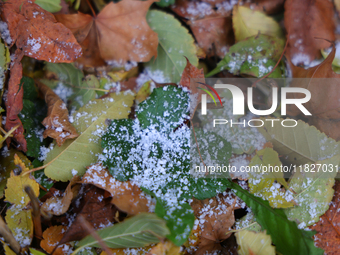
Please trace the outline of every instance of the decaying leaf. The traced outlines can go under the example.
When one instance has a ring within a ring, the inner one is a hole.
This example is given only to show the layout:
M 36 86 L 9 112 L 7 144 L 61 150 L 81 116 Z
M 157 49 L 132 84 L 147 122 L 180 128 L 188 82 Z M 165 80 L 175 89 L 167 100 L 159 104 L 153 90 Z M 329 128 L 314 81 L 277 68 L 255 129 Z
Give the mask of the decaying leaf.
M 288 34 L 288 45 L 286 54 L 294 65 L 307 65 L 312 61 L 320 56 L 320 49 L 331 47 L 329 41 L 334 41 L 335 39 L 334 7 L 332 2 L 328 1 L 318 0 L 313 1 L 307 0 L 302 0 L 298 1 L 292 0 L 285 1 L 284 23 Z
M 271 245 L 272 241 L 270 235 L 267 235 L 265 231 L 256 233 L 251 231 L 245 230 L 243 230 L 236 233 L 235 236 L 237 240 L 238 246 L 239 244 L 238 250 L 238 254 L 241 255 L 276 255 L 275 248 L 272 244 Z
M 146 254 L 149 255 L 177 255 L 181 254 L 181 247 L 176 246 L 170 241 L 167 241 L 163 242 L 159 242 L 156 246 L 152 247 L 150 251 Z
M 313 230 L 317 231 L 318 233 L 314 235 L 315 245 L 325 250 L 325 254 L 334 255 L 338 254 L 340 247 L 340 223 L 339 225 L 340 219 L 339 209 L 340 199 L 340 182 L 336 180 L 334 188 L 335 192 L 331 203 L 329 208 L 316 224 L 310 227 Z
M 82 179 L 82 183 L 92 184 L 98 187 L 107 191 L 111 194 L 112 198 L 111 202 L 118 208 L 122 211 L 130 215 L 135 215 L 141 212 L 148 212 L 153 211 L 155 205 L 155 201 L 149 196 L 142 192 L 138 186 L 132 184 L 129 181 L 125 182 L 121 182 L 113 178 L 101 164 L 96 164 L 89 167 Z
M 79 176 L 74 176 L 68 185 L 64 193 L 63 194 L 58 196 L 58 194 L 52 197 L 47 199 L 43 204 L 41 208 L 45 211 L 54 215 L 58 216 L 64 214 L 68 209 L 76 193 L 74 195 L 74 191 L 76 191 L 71 187 L 79 180 Z
M 278 23 L 272 18 L 259 11 L 256 11 L 244 6 L 235 6 L 233 10 L 233 25 L 235 36 L 236 41 L 240 41 L 248 37 L 256 35 L 259 33 L 275 37 L 283 38 L 283 34 L 281 29 Z
M 65 234 L 65 232 L 67 228 L 66 226 L 59 226 L 55 225 L 47 229 L 43 232 L 43 239 L 40 244 L 41 248 L 43 248 L 46 252 L 51 253 L 59 243 Z M 69 244 L 62 244 L 57 248 L 53 254 L 56 255 L 65 255 L 69 254 L 68 251 L 72 246 Z
M 234 224 L 235 220 L 234 215 L 234 211 L 236 202 L 236 198 L 232 196 L 218 196 L 211 199 L 199 200 L 194 199 L 193 203 L 191 205 L 194 211 L 195 217 L 199 220 L 195 223 L 198 223 L 200 228 L 199 241 L 197 249 L 195 254 L 206 254 L 207 251 L 212 253 L 218 251 L 222 250 L 221 242 L 226 239 L 230 237 L 231 233 L 228 233 Z
M 109 63 L 123 64 L 128 61 L 145 62 L 150 60 L 152 56 L 157 56 L 158 35 L 151 30 L 146 21 L 145 16 L 150 6 L 155 0 L 140 1 L 124 0 L 117 3 L 110 3 L 104 7 L 98 15 L 94 18 L 87 14 L 80 13 L 76 14 L 56 15 L 57 20 L 70 29 L 74 34 L 78 41 L 82 46 L 84 55 L 77 61 L 86 66 L 100 66 L 105 64 L 105 61 Z
M 75 128 L 69 121 L 69 114 L 65 104 L 53 91 L 53 90 L 44 84 L 38 82 L 37 85 L 39 89 L 42 93 L 44 95 L 45 101 L 48 106 L 48 110 L 47 117 L 43 120 L 42 124 L 46 127 L 46 129 L 43 134 L 44 138 L 49 137 L 56 139 L 58 146 L 60 146 L 64 143 L 66 139 L 72 139 L 78 137 L 78 134 Z
M 51 62 L 74 62 L 76 58 L 80 57 L 82 53 L 80 46 L 69 29 L 57 22 L 53 15 L 31 1 L 25 0 L 11 0 L 5 2 L 2 7 L 1 18 L 7 23 L 11 38 L 11 46 L 15 43 L 17 47 L 23 50 L 23 54 L 36 59 Z

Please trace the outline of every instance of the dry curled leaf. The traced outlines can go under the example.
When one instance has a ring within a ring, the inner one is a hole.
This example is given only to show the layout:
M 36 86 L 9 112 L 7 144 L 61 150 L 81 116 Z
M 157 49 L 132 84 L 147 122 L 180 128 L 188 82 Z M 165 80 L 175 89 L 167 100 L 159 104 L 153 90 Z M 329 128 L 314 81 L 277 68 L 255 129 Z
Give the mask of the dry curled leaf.
M 150 6 L 155 0 L 140 1 L 128 0 L 124 0 L 117 3 L 112 2 L 105 6 L 97 16 L 93 17 L 87 14 L 80 13 L 67 15 L 56 15 L 57 20 L 62 23 L 72 31 L 79 42 L 82 46 L 84 54 L 82 58 L 77 61 L 85 66 L 100 66 L 105 64 L 105 62 L 114 62 L 122 64 L 128 61 L 145 62 L 149 61 L 152 57 L 157 55 L 158 38 L 157 34 L 148 25 L 145 17 Z
M 286 53 L 294 65 L 298 65 L 302 64 L 307 65 L 315 59 L 321 56 L 320 51 L 322 49 L 330 47 L 330 43 L 325 40 L 335 41 L 335 35 L 334 9 L 332 1 L 316 0 L 312 1 L 308 0 L 301 0 L 297 1 L 293 0 L 286 0 L 285 5 L 284 22 L 286 30 L 288 34 L 288 45 Z M 319 37 L 323 39 L 315 39 Z
M 318 233 L 314 235 L 315 245 L 325 250 L 325 254 L 331 255 L 335 255 L 339 253 L 340 245 L 340 216 L 339 212 L 340 202 L 340 182 L 336 180 L 334 188 L 335 192 L 331 203 L 329 208 L 316 224 L 310 227 L 313 230 L 317 231 Z
M 58 95 L 55 94 L 51 88 L 42 83 L 38 82 L 37 85 L 39 89 L 42 93 L 44 95 L 45 101 L 48 106 L 48 110 L 47 117 L 43 120 L 42 124 L 46 127 L 46 129 L 43 134 L 44 138 L 49 137 L 56 139 L 58 146 L 62 145 L 66 139 L 71 139 L 75 138 L 79 135 L 73 125 L 69 121 L 69 114 L 65 103 L 60 99 Z
M 67 212 L 72 201 L 72 200 L 76 194 L 77 188 L 72 188 L 72 186 L 80 179 L 78 176 L 74 176 L 68 185 L 65 191 L 62 195 L 56 194 L 56 195 L 52 197 L 47 199 L 43 204 L 41 208 L 46 212 L 59 216 Z
M 88 184 L 92 184 L 98 187 L 107 191 L 111 194 L 112 198 L 111 202 L 118 208 L 122 211 L 130 215 L 135 215 L 141 212 L 150 212 L 153 207 L 155 206 L 155 202 L 152 200 L 141 191 L 140 188 L 128 181 L 126 182 L 121 182 L 113 178 L 101 164 L 97 164 L 90 166 L 82 179 L 82 182 Z
M 52 226 L 44 231 L 43 234 L 43 239 L 40 244 L 41 248 L 43 248 L 46 252 L 51 253 L 59 243 L 65 234 L 65 232 L 67 228 L 66 226 Z M 69 254 L 68 251 L 71 247 L 71 245 L 69 244 L 64 244 L 62 245 L 61 245 L 55 250 L 53 254 L 56 255 L 65 255 Z

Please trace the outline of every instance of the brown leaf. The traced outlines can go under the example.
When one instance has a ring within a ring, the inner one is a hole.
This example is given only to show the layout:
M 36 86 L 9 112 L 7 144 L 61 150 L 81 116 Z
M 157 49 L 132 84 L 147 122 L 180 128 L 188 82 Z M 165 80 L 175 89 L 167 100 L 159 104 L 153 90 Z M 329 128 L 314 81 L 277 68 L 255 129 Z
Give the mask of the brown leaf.
M 86 185 L 81 188 L 83 193 L 80 192 L 79 196 L 72 203 L 72 207 L 68 213 L 70 214 L 74 214 L 75 218 L 71 225 L 60 242 L 61 243 L 65 243 L 71 241 L 80 240 L 89 234 L 86 229 L 81 223 L 79 216 L 82 215 L 89 224 L 96 230 L 104 226 L 106 226 L 112 223 L 117 222 L 119 215 L 116 207 L 110 203 L 111 198 L 106 196 L 105 191 L 91 185 Z
M 17 141 L 18 145 L 17 149 L 21 150 L 25 152 L 27 151 L 27 144 L 24 135 L 24 129 L 20 119 L 19 119 L 18 115 L 21 111 L 23 107 L 23 87 L 20 88 L 20 81 L 22 77 L 22 66 L 20 61 L 22 56 L 22 52 L 17 48 L 15 56 L 16 58 L 11 64 L 11 74 L 8 86 L 8 91 L 6 99 L 5 97 L 6 111 L 6 120 L 5 127 L 6 131 L 10 131 L 13 128 L 19 125 L 13 133 L 13 138 Z M 8 147 L 11 140 L 9 137 L 7 140 Z
M 303 64 L 307 65 L 316 58 L 320 57 L 320 49 L 322 49 L 330 47 L 330 43 L 325 40 L 315 39 L 315 37 L 326 39 L 331 41 L 335 41 L 335 36 L 334 9 L 332 1 L 316 0 L 287 0 L 285 3 L 284 24 L 288 33 L 288 45 L 286 54 L 292 61 L 296 65 Z
M 235 40 L 233 33 L 231 15 L 232 5 L 230 5 L 230 9 L 226 10 L 223 4 L 217 4 L 216 9 L 213 2 L 204 4 L 204 12 L 202 12 L 200 7 L 203 3 L 196 1 L 179 0 L 175 5 L 171 6 L 172 10 L 181 17 L 185 18 L 187 23 L 190 27 L 199 45 L 205 52 L 207 56 L 212 56 L 217 55 L 222 58 L 224 57 L 227 51 L 227 46 L 233 44 Z
M 69 114 L 65 104 L 53 91 L 53 90 L 41 82 L 37 82 L 37 86 L 44 96 L 46 104 L 48 105 L 48 110 L 47 117 L 43 120 L 42 124 L 46 127 L 46 129 L 43 134 L 43 138 L 50 137 L 56 139 L 58 146 L 62 145 L 66 139 L 72 139 L 78 136 L 78 134 L 76 130 L 69 121 L 68 118 Z
M 155 0 L 140 1 L 128 0 L 124 0 L 117 3 L 110 3 L 104 7 L 100 13 L 95 17 L 82 13 L 67 15 L 56 15 L 57 20 L 62 23 L 72 31 L 83 48 L 84 56 L 77 61 L 85 66 L 100 66 L 105 64 L 105 62 L 113 62 L 122 64 L 128 61 L 144 62 L 149 61 L 152 57 L 157 55 L 158 38 L 157 34 L 148 25 L 145 17 L 150 6 Z
M 244 3 L 243 6 L 249 7 L 251 10 L 260 11 L 261 11 L 269 15 L 274 14 L 279 12 L 283 9 L 284 1 L 285 0 L 255 0 L 253 1 Z
M 293 87 L 300 87 L 308 89 L 311 94 L 311 100 L 304 105 L 312 115 L 309 119 L 309 123 L 316 126 L 321 131 L 327 135 L 337 140 L 340 140 L 340 131 L 338 128 L 340 117 L 340 104 L 339 100 L 340 96 L 340 90 L 338 89 L 340 85 L 340 75 L 336 73 L 332 69 L 332 62 L 335 56 L 335 49 L 333 46 L 333 49 L 326 59 L 320 64 L 306 70 L 302 68 L 295 66 L 290 62 L 293 78 L 310 78 L 308 79 L 298 79 L 292 82 L 290 86 Z M 295 116 L 301 114 L 301 111 L 291 104 L 287 109 L 289 114 Z M 291 95 L 295 98 L 300 98 L 305 96 L 300 93 L 295 93 Z M 322 78 L 333 78 L 331 79 L 320 79 Z
M 53 15 L 31 1 L 25 0 L 10 0 L 3 3 L 1 15 L 3 20 L 7 23 L 12 39 L 11 47 L 16 42 L 17 47 L 23 50 L 25 55 L 39 60 L 44 60 L 50 62 L 74 62 L 76 58 L 80 57 L 82 53 L 80 45 L 77 42 L 70 30 L 57 22 Z
M 132 184 L 129 181 L 125 182 L 121 182 L 113 178 L 101 164 L 96 164 L 89 167 L 82 179 L 83 184 L 92 184 L 98 187 L 107 191 L 111 194 L 112 198 L 111 202 L 120 210 L 130 215 L 135 215 L 141 212 L 150 212 L 151 208 L 155 206 L 155 202 L 143 193 L 137 186 Z
M 41 248 L 43 248 L 46 252 L 51 253 L 58 244 L 63 237 L 67 228 L 66 226 L 52 226 L 44 231 L 43 234 L 43 239 L 40 244 Z M 71 245 L 67 244 L 62 244 L 64 245 L 60 245 L 54 252 L 53 255 L 65 255 L 69 254 L 67 250 L 71 248 Z M 66 245 L 68 247 L 65 249 Z M 64 249 L 65 251 L 62 250 Z
M 41 208 L 46 212 L 58 216 L 63 214 L 66 213 L 69 208 L 73 198 L 74 198 L 78 189 L 72 189 L 72 186 L 80 179 L 78 176 L 74 176 L 71 180 L 66 189 L 64 193 L 65 194 L 56 194 L 56 195 L 49 198 L 44 202 Z M 75 193 L 74 195 L 74 191 L 76 191 Z
M 234 224 L 235 220 L 234 214 L 236 199 L 235 197 L 231 195 L 226 197 L 220 195 L 211 199 L 199 200 L 195 199 L 191 205 L 194 211 L 195 216 L 199 222 L 200 234 L 199 243 L 196 250 L 195 254 L 206 254 L 206 252 L 211 253 L 222 250 L 221 242 L 230 237 L 231 233 L 227 234 L 227 232 L 231 230 L 231 228 Z
M 334 255 L 339 254 L 340 246 L 340 216 L 339 212 L 340 202 L 340 182 L 336 180 L 334 188 L 335 191 L 332 202 L 330 203 L 330 207 L 317 223 L 310 227 L 312 231 L 313 230 L 318 232 L 314 237 L 315 245 L 325 250 L 325 254 L 330 255 Z

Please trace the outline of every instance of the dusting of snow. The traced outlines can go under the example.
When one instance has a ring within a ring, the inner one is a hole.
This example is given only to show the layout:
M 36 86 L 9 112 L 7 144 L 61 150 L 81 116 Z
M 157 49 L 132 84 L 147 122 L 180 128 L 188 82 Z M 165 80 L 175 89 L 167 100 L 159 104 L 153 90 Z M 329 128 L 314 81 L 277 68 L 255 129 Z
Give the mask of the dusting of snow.
M 12 39 L 10 35 L 10 31 L 9 30 L 6 22 L 0 21 L 0 33 L 2 38 L 7 45 L 11 45 L 12 43 Z
M 63 100 L 63 102 L 67 103 L 67 100 L 74 94 L 73 89 L 65 85 L 61 82 L 60 81 L 57 85 L 57 87 L 52 90 Z

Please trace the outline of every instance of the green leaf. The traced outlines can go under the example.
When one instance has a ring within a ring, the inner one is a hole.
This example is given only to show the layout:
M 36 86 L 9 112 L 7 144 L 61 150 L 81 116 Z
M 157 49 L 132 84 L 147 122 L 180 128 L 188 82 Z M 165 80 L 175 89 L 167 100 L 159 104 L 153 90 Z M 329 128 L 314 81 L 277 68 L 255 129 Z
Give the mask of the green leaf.
M 166 86 L 164 87 L 155 89 L 148 99 L 139 104 L 139 107 L 137 112 L 137 116 L 140 122 L 141 128 L 146 128 L 152 124 L 156 124 L 159 128 L 163 128 L 165 124 L 170 124 L 170 128 L 174 128 L 181 124 L 183 120 L 183 116 L 188 113 L 189 102 L 189 98 L 188 94 L 181 89 L 174 86 Z
M 60 11 L 62 7 L 61 4 L 61 0 L 35 0 L 35 4 L 39 5 L 40 7 L 49 12 L 53 13 L 58 12 Z
M 248 37 L 258 35 L 259 33 L 272 36 L 278 38 L 283 38 L 283 34 L 282 30 L 280 26 L 273 18 L 268 16 L 262 12 L 253 10 L 247 7 L 243 6 L 235 6 L 233 10 L 233 19 L 232 17 L 234 31 L 235 33 L 236 41 L 240 41 Z
M 194 224 L 195 218 L 193 211 L 191 207 L 188 203 L 184 203 L 179 205 L 174 208 L 169 207 L 166 202 L 160 201 L 162 200 L 157 199 L 157 201 L 155 209 L 155 213 L 160 217 L 166 220 L 166 224 L 171 233 L 167 235 L 167 238 L 173 242 L 177 246 L 181 246 L 188 238 L 191 232 L 191 230 Z
M 255 36 L 250 37 L 231 46 L 228 52 L 223 59 L 218 63 L 216 68 L 206 75 L 207 78 L 222 71 L 222 70 L 226 70 L 236 75 L 246 75 L 256 77 L 261 77 L 273 70 L 283 51 L 284 43 L 282 39 L 260 34 Z M 278 66 L 268 77 L 274 78 L 282 78 L 282 71 Z
M 172 82 L 176 83 L 179 82 L 183 71 L 187 63 L 185 57 L 189 59 L 190 63 L 197 67 L 198 63 L 198 59 L 196 55 L 196 49 L 193 38 L 189 33 L 187 29 L 183 27 L 177 19 L 167 13 L 156 10 L 150 10 L 147 15 L 147 20 L 150 27 L 158 34 L 159 42 L 157 53 L 157 58 L 152 58 L 145 66 L 152 71 L 163 71 L 164 77 L 168 79 L 168 82 Z
M 270 206 L 268 202 L 251 194 L 247 191 L 243 189 L 238 185 L 230 181 L 229 182 L 229 187 L 235 190 L 237 196 L 241 199 L 250 207 L 256 218 L 256 220 L 267 232 L 271 237 L 278 251 L 284 255 L 299 255 L 303 254 L 316 255 L 323 255 L 323 250 L 314 246 L 314 241 L 312 238 L 316 231 L 306 231 L 298 229 L 297 224 L 294 222 L 289 220 L 282 209 L 275 209 Z
M 297 170 L 291 178 L 289 185 L 290 190 L 294 190 L 294 199 L 297 204 L 295 207 L 286 209 L 285 212 L 288 218 L 297 222 L 301 228 L 312 225 L 319 221 L 320 216 L 324 214 L 329 209 L 329 204 L 332 200 L 334 192 L 333 188 L 332 188 L 335 182 L 334 178 L 337 174 L 337 170 L 335 166 L 338 166 L 340 162 L 340 155 L 333 156 L 334 157 L 313 163 L 316 169 L 312 169 L 312 165 L 308 164 L 297 168 Z M 311 172 L 305 172 L 302 170 L 308 168 Z M 330 166 L 333 165 L 333 172 L 330 172 Z M 323 168 L 326 164 L 327 169 Z
M 73 124 L 77 131 L 80 135 L 74 140 L 68 140 L 60 147 L 55 146 L 48 154 L 44 164 L 54 160 L 52 163 L 45 168 L 45 174 L 50 178 L 54 180 L 67 181 L 73 177 L 72 172 L 73 169 L 77 171 L 79 176 L 84 174 L 87 166 L 97 161 L 97 155 L 102 151 L 100 138 L 105 131 L 106 127 L 105 122 L 106 119 L 119 119 L 128 117 L 133 102 L 134 96 L 128 93 L 121 93 L 117 94 L 111 94 L 110 97 L 102 99 L 96 99 L 88 103 L 73 114 L 74 122 Z
M 156 2 L 157 5 L 161 7 L 167 7 L 175 3 L 175 0 L 161 0 L 158 2 Z
M 30 253 L 33 255 L 45 255 L 45 253 L 39 251 L 33 248 L 29 248 Z
M 302 165 L 307 163 L 314 162 L 340 154 L 340 143 L 331 138 L 328 137 L 313 126 L 310 126 L 306 123 L 298 119 L 298 123 L 296 127 L 290 128 L 284 127 L 280 125 L 272 125 L 272 121 L 264 121 L 264 125 L 258 129 L 268 141 L 272 143 L 275 151 L 279 152 L 279 155 L 283 155 L 282 160 L 286 163 L 296 165 Z M 273 121 L 276 123 L 280 122 L 284 119 L 277 119 L 280 121 Z
M 141 213 L 133 217 L 129 218 L 122 222 L 113 225 L 113 226 L 102 229 L 96 232 L 109 248 L 118 248 L 141 247 L 154 243 L 158 243 L 160 239 L 164 237 L 170 233 L 166 226 L 166 222 L 162 219 L 158 217 L 154 214 L 146 213 Z M 81 240 L 77 245 L 78 247 L 73 254 L 77 254 L 79 250 L 85 247 L 101 247 L 96 240 L 90 235 Z

